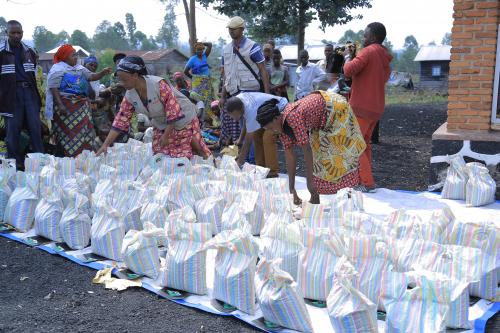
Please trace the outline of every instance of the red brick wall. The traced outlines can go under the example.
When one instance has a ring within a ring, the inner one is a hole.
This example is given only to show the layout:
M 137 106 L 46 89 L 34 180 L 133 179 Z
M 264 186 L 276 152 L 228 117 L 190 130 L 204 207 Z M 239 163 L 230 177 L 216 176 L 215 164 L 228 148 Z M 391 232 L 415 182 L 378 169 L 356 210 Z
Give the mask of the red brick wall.
M 500 21 L 500 0 L 454 0 L 454 21 L 452 31 L 452 43 L 449 81 L 448 130 L 464 129 L 469 130 L 490 130 L 490 125 L 496 50 L 498 25 Z

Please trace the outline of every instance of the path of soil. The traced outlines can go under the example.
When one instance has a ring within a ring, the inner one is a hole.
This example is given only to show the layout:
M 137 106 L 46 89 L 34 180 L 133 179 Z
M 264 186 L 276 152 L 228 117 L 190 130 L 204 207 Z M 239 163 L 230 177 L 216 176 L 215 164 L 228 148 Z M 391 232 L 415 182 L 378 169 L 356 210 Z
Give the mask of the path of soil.
M 0 237 L 0 309 L 0 332 L 187 332 L 255 332 L 253 328 L 234 318 L 217 316 L 172 303 L 142 289 L 131 289 L 121 292 L 109 291 L 100 286 L 92 285 L 91 280 L 95 274 L 94 270 L 79 266 L 59 256 L 55 256 Z M 434 104 L 432 105 L 410 105 L 388 106 L 381 124 L 380 144 L 374 146 L 374 170 L 378 185 L 393 189 L 426 190 L 431 146 L 431 135 L 446 119 L 446 104 Z M 499 332 L 499 315 L 488 322 L 487 332 Z M 299 165 L 299 173 L 303 175 L 303 166 Z

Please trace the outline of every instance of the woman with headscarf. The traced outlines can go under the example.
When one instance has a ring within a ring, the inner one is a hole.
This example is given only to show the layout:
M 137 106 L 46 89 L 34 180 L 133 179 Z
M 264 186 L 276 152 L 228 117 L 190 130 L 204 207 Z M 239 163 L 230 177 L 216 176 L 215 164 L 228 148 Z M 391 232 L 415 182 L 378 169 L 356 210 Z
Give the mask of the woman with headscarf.
M 184 69 L 184 74 L 192 80 L 192 90 L 202 97 L 202 101 L 207 109 L 213 99 L 213 92 L 212 81 L 210 75 L 210 69 L 207 61 L 212 49 L 212 43 L 208 43 L 196 42 L 194 45 L 195 54 L 188 61 Z
M 191 89 L 191 85 L 190 84 L 185 78 L 183 73 L 179 72 L 175 72 L 172 77 L 172 81 L 174 82 L 175 86 L 176 89 L 186 94 L 184 91 L 190 92 L 188 91 Z
M 277 99 L 273 99 L 263 104 L 257 111 L 257 120 L 262 127 L 279 135 L 285 149 L 286 166 L 289 179 L 289 188 L 294 197 L 294 202 L 299 205 L 301 201 L 295 190 L 296 157 L 292 146 L 298 146 L 302 148 L 304 154 L 306 170 L 307 187 L 311 195 L 310 203 L 319 203 L 319 194 L 333 194 L 342 188 L 355 186 L 359 184 L 359 174 L 358 170 L 359 158 L 366 146 L 355 116 L 345 98 L 337 94 L 321 91 L 317 91 L 295 102 L 287 104 L 281 113 Z
M 142 58 L 135 56 L 128 56 L 121 60 L 117 67 L 117 75 L 120 81 L 127 91 L 116 116 L 111 130 L 103 145 L 98 151 L 98 155 L 107 151 L 108 147 L 112 145 L 121 132 L 128 132 L 133 113 L 141 113 L 149 118 L 153 127 L 153 150 L 154 154 L 161 153 L 173 157 L 184 157 L 191 158 L 195 153 L 205 158 L 212 154 L 205 144 L 201 135 L 200 125 L 196 113 L 196 107 L 189 99 L 171 86 L 164 78 L 148 75 L 145 64 Z
M 64 156 L 71 157 L 77 156 L 84 150 L 94 150 L 95 131 L 92 122 L 91 111 L 88 96 L 90 88 L 89 81 L 99 80 L 107 74 L 111 73 L 111 68 L 106 68 L 97 73 L 93 73 L 83 66 L 76 63 L 78 60 L 75 49 L 69 44 L 63 44 L 54 55 L 54 64 L 50 70 L 47 79 L 46 112 L 46 118 L 53 120 L 53 127 L 56 143 Z

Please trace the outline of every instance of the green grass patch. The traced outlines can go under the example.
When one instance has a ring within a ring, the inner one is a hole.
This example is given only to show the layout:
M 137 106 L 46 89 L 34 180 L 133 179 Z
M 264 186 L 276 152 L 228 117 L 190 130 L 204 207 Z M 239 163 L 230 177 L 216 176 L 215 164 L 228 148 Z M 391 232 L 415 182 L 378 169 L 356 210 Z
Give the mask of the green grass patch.
M 398 88 L 388 87 L 386 91 L 385 101 L 386 105 L 401 104 L 421 104 L 442 103 L 446 103 L 448 100 L 448 95 L 446 92 L 442 92 L 429 90 L 407 90 L 402 88 Z

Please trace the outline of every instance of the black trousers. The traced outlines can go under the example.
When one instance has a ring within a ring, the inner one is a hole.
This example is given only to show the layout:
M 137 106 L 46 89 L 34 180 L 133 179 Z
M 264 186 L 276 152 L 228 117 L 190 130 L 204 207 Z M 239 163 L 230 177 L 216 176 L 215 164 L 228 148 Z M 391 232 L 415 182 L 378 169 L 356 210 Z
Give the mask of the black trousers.
M 7 157 L 15 159 L 18 167 L 22 167 L 24 164 L 24 151 L 21 151 L 20 144 L 21 131 L 25 129 L 29 132 L 31 147 L 33 152 L 43 152 L 42 133 L 40 115 L 40 107 L 36 93 L 32 87 L 24 87 L 19 84 L 16 88 L 16 107 L 13 113 L 13 117 L 5 117 L 6 123 L 6 135 Z

